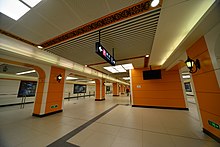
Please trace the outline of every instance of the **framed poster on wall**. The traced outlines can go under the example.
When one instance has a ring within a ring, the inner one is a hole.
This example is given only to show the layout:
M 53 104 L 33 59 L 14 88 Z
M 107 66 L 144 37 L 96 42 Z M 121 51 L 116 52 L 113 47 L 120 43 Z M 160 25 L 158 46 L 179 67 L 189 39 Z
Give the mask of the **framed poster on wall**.
M 35 95 L 37 85 L 37 81 L 21 81 L 20 84 L 18 93 L 17 97 L 19 98 L 20 97 L 25 97 L 23 96 L 28 97 L 34 97 Z
M 74 94 L 81 93 L 86 93 L 86 85 L 80 84 L 74 84 L 73 94 L 74 92 Z

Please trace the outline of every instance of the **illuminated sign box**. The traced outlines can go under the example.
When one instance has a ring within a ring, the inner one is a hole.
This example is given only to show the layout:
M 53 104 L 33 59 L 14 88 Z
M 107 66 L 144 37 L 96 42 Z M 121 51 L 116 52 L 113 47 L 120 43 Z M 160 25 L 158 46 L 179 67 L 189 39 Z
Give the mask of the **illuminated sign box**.
M 209 125 L 217 129 L 220 129 L 220 126 L 217 124 L 209 120 L 208 121 Z
M 99 55 L 109 63 L 113 66 L 117 65 L 116 64 L 116 60 L 115 62 L 114 56 L 113 58 L 108 52 L 100 43 L 101 42 L 96 42 L 96 53 Z

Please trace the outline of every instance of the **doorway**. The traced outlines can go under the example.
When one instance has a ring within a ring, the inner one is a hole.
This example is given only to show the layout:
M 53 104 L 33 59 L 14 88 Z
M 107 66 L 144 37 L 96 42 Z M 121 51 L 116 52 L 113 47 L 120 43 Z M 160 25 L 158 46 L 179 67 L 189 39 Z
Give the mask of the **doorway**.
M 186 105 L 189 110 L 189 113 L 191 117 L 199 121 L 200 121 L 201 125 L 202 125 L 200 114 L 199 107 L 197 99 L 195 90 L 193 81 L 192 76 L 187 70 L 182 70 L 181 75 L 181 79 L 183 87 L 183 89 L 185 100 Z

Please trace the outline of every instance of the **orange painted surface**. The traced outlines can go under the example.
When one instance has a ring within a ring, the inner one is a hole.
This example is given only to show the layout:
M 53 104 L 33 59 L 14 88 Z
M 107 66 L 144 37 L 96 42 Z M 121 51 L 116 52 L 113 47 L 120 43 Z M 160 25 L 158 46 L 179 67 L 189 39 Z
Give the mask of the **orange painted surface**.
M 65 76 L 65 70 L 57 67 L 52 66 L 51 69 L 49 82 L 47 94 L 46 106 L 45 110 L 45 114 L 52 112 L 54 112 L 62 109 L 63 94 L 64 88 L 64 80 L 63 78 L 60 82 L 57 81 L 57 77 L 60 73 L 64 79 Z M 57 105 L 57 107 L 56 108 L 52 108 L 50 107 L 55 105 Z
M 105 99 L 105 89 L 104 80 L 95 79 L 96 85 L 96 99 L 100 100 L 101 99 Z M 101 94 L 101 98 L 100 96 Z M 100 85 L 101 84 L 103 85 Z
M 150 70 L 147 68 L 143 68 L 145 69 L 136 69 L 132 70 L 132 79 L 133 105 L 150 106 L 170 107 L 185 108 L 186 108 L 182 87 L 178 70 L 171 69 L 173 70 L 170 71 L 166 71 L 162 70 L 161 75 L 162 73 L 162 79 L 147 80 L 143 80 L 143 71 L 146 70 Z
M 201 65 L 201 69 L 196 73 L 192 76 L 194 82 L 195 90 L 197 97 L 201 115 L 204 128 L 220 138 L 220 130 L 214 128 L 208 124 L 208 120 L 210 120 L 218 124 L 220 124 L 220 91 L 214 71 L 211 60 L 206 43 L 204 37 L 202 37 L 192 45 L 187 51 L 187 55 L 191 58 L 195 60 L 195 59 L 199 59 Z
M 96 99 L 100 99 L 100 80 L 99 79 L 95 79 L 96 87 Z
M 118 96 L 119 94 L 119 90 L 118 83 L 113 83 L 113 94 L 114 96 Z
M 102 99 L 105 99 L 105 89 L 104 80 L 102 80 Z

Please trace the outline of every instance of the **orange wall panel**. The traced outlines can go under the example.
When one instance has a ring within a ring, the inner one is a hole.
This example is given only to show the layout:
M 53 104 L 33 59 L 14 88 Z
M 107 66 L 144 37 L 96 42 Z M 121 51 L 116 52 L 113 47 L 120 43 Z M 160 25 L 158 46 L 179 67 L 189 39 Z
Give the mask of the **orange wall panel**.
M 208 112 L 216 115 L 220 117 L 220 103 L 217 102 L 219 102 L 220 94 L 220 93 L 202 93 L 198 92 L 197 95 L 198 98 L 199 108 Z
M 196 88 L 196 91 L 199 92 L 216 92 L 220 93 L 219 88 L 217 81 L 216 76 L 214 72 L 215 71 L 211 71 L 201 74 L 199 74 L 195 76 L 193 74 L 193 80 L 195 81 L 194 84 Z
M 118 83 L 113 83 L 113 96 L 115 96 L 119 95 L 119 90 Z
M 220 138 L 220 131 L 217 129 L 213 127 L 208 124 L 208 120 L 210 120 L 218 124 L 220 124 L 220 91 L 215 73 L 213 67 L 207 46 L 204 37 L 202 37 L 194 43 L 187 51 L 187 55 L 191 58 L 195 60 L 195 59 L 199 59 L 201 65 L 201 69 L 196 73 L 192 76 L 194 84 L 200 110 L 203 126 L 205 129 L 212 133 L 219 138 Z
M 176 90 L 171 92 L 173 93 L 171 94 L 170 90 L 165 91 L 149 90 L 151 91 L 143 90 L 137 90 L 139 91 L 134 91 L 133 96 L 136 97 L 142 97 L 147 99 L 148 98 L 152 98 L 156 99 L 160 98 L 165 99 L 174 99 L 178 98 L 182 99 L 182 95 L 183 91 L 182 90 L 176 91 Z
M 100 82 L 97 78 L 95 81 L 96 85 L 96 99 L 100 99 Z
M 59 82 L 57 81 L 57 77 L 60 73 L 61 74 L 63 78 L 65 77 L 65 70 L 57 67 L 52 66 L 51 69 L 49 82 L 48 89 L 46 105 L 45 113 L 48 114 L 46 113 L 54 112 L 58 110 L 61 110 L 62 106 L 63 97 L 64 81 L 65 80 L 63 79 Z M 52 105 L 58 105 L 58 107 L 56 108 L 51 108 Z
M 37 88 L 35 101 L 34 105 L 34 109 L 33 113 L 36 114 L 40 114 L 42 102 L 43 94 L 44 90 L 45 78 L 45 73 L 41 68 L 34 66 L 33 68 L 37 71 L 39 76 Z
M 184 100 L 180 99 L 155 99 L 156 98 L 149 99 L 141 98 L 138 98 L 134 99 L 134 101 L 135 105 L 144 106 L 153 106 L 168 107 L 183 108 L 185 108 L 185 105 Z
M 202 117 L 203 127 L 214 134 L 218 137 L 220 136 L 220 131 L 213 127 L 208 124 L 208 120 L 209 120 L 218 124 L 220 124 L 220 118 L 219 114 L 218 116 L 214 114 L 207 112 L 204 110 L 200 110 L 201 115 Z
M 143 71 L 145 70 L 149 70 L 148 68 L 145 68 L 141 69 L 136 69 L 132 70 L 131 75 L 132 73 L 132 85 L 133 101 L 133 105 L 149 106 L 153 106 L 170 107 L 186 108 L 183 92 L 179 73 L 178 69 L 173 69 L 170 71 L 166 71 L 162 70 L 161 72 L 162 76 L 162 79 L 147 80 L 143 80 Z
M 190 58 L 194 58 L 200 54 L 201 54 L 206 51 L 208 50 L 207 46 L 205 42 L 205 38 L 203 37 L 201 37 L 197 42 L 196 40 L 196 44 L 195 42 L 188 50 L 187 48 L 187 54 Z

